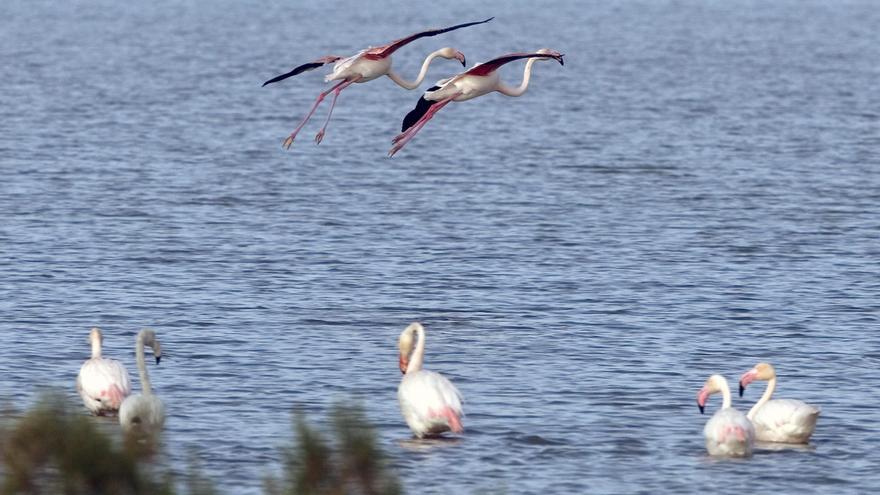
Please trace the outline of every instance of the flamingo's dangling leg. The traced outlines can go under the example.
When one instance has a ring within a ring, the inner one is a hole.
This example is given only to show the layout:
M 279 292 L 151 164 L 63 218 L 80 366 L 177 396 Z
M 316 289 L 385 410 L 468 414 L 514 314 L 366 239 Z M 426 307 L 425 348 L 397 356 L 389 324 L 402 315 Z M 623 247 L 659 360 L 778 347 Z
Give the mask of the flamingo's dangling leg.
M 453 433 L 462 433 L 464 430 L 461 421 L 460 413 L 448 406 L 446 406 L 439 410 L 429 409 L 428 413 L 429 419 L 445 422 Z
M 410 128 L 396 136 L 392 141 L 393 145 L 388 156 L 391 157 L 406 145 L 437 112 L 461 94 L 459 93 L 442 100 L 431 106 L 429 110 Z
M 447 407 L 444 410 L 444 414 L 446 418 L 452 432 L 457 433 L 461 433 L 464 431 L 459 414 L 451 408 Z
M 316 110 L 318 106 L 326 96 L 344 84 L 345 84 L 349 81 L 342 81 L 328 90 L 320 93 L 308 114 L 305 117 L 291 134 L 287 137 L 283 143 L 284 149 L 289 149 L 297 135 Z
M 334 108 L 338 97 L 341 91 L 353 83 L 357 82 L 361 78 L 359 77 L 353 79 L 345 81 L 344 84 L 338 85 L 334 90 L 334 96 L 331 103 L 331 106 L 324 124 L 318 133 L 316 134 L 315 139 L 316 144 L 320 144 L 325 134 L 326 128 L 329 123 Z
M 432 104 L 418 120 L 407 129 L 395 136 L 392 140 L 392 144 L 395 144 L 407 137 L 417 132 L 426 122 L 429 119 L 444 105 L 446 100 L 451 100 L 453 97 Z

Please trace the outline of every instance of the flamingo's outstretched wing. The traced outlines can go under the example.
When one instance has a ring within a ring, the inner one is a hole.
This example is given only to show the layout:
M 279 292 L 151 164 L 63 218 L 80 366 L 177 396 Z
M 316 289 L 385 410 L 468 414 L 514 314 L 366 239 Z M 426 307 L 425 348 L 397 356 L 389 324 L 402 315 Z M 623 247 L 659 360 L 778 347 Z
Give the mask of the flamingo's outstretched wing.
M 541 57 L 546 58 L 552 58 L 556 60 L 562 65 L 564 65 L 564 55 L 560 54 L 524 53 L 511 53 L 474 66 L 462 74 L 478 76 L 485 76 L 491 73 L 506 64 L 520 59 Z
M 433 29 L 415 33 L 406 37 L 393 41 L 383 46 L 372 48 L 367 52 L 366 57 L 372 59 L 381 59 L 389 56 L 398 49 L 407 44 L 420 38 L 434 36 L 462 28 L 480 24 L 486 23 L 494 19 L 494 16 L 485 20 L 466 23 L 439 29 Z
M 316 69 L 326 64 L 335 62 L 343 58 L 342 56 L 328 55 L 311 62 L 303 64 L 286 73 L 280 75 L 266 81 L 262 86 L 265 86 L 271 83 L 277 82 L 304 72 Z

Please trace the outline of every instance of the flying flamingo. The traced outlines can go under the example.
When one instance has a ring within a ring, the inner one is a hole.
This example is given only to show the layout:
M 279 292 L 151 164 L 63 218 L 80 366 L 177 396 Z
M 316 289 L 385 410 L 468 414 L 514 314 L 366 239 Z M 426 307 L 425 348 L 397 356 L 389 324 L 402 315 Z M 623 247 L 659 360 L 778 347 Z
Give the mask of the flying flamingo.
M 739 384 L 739 393 L 742 397 L 747 385 L 756 380 L 769 381 L 761 398 L 751 409 L 747 415 L 756 428 L 757 440 L 771 442 L 796 443 L 807 443 L 815 428 L 820 409 L 796 399 L 776 399 L 770 400 L 776 386 L 776 372 L 772 365 L 765 363 L 760 363 L 742 375 Z
M 444 28 L 422 31 L 377 47 L 369 47 L 348 58 L 334 55 L 325 56 L 301 65 L 286 73 L 267 80 L 263 86 L 318 68 L 326 64 L 335 63 L 332 73 L 325 77 L 326 82 L 337 80 L 342 80 L 329 89 L 319 94 L 310 111 L 284 142 L 283 147 L 289 149 L 297 135 L 327 95 L 334 93 L 329 112 L 324 124 L 315 137 L 316 143 L 320 144 L 323 138 L 338 97 L 342 90 L 354 83 L 364 83 L 385 75 L 404 89 L 415 89 L 422 82 L 433 59 L 439 57 L 458 60 L 465 66 L 465 56 L 459 51 L 448 47 L 432 52 L 424 61 L 416 80 L 411 82 L 407 81 L 391 70 L 392 61 L 391 56 L 398 49 L 420 38 L 434 36 L 458 29 L 488 22 L 495 17 L 481 21 L 466 23 Z
M 87 409 L 96 415 L 114 414 L 118 410 L 124 398 L 130 394 L 131 388 L 128 372 L 120 362 L 113 359 L 102 357 L 102 347 L 103 337 L 100 330 L 96 327 L 91 329 L 89 338 L 91 345 L 91 358 L 83 363 L 77 378 L 76 387 Z
M 144 354 L 144 345 L 149 346 L 153 351 L 157 366 L 161 359 L 161 346 L 153 330 L 143 329 L 136 335 L 136 359 L 141 382 L 142 394 L 135 394 L 128 397 L 123 401 L 119 409 L 119 422 L 126 431 L 138 430 L 142 433 L 154 434 L 162 429 L 165 419 L 164 403 L 160 399 L 152 394 L 152 389 L 146 369 Z
M 463 415 L 461 394 L 451 382 L 439 373 L 422 369 L 425 344 L 425 330 L 419 322 L 413 322 L 399 336 L 399 368 L 404 375 L 398 388 L 398 398 L 402 414 L 409 427 L 418 438 L 438 435 L 446 431 L 457 433 L 463 432 L 461 419 Z
M 704 412 L 705 405 L 710 395 L 720 392 L 723 398 L 722 408 L 715 413 L 706 424 L 704 428 L 705 444 L 709 454 L 715 456 L 748 457 L 752 455 L 753 448 L 756 434 L 753 425 L 743 413 L 731 407 L 731 396 L 728 384 L 724 377 L 716 374 L 709 377 L 697 395 L 697 401 L 701 414 Z
M 450 78 L 439 81 L 437 85 L 427 90 L 414 109 L 405 116 L 402 126 L 402 132 L 393 139 L 393 146 L 389 152 L 390 157 L 398 151 L 441 109 L 452 101 L 459 102 L 469 100 L 496 91 L 508 96 L 517 97 L 525 93 L 528 87 L 532 66 L 536 61 L 553 59 L 564 65 L 563 54 L 556 51 L 544 48 L 532 53 L 511 53 L 474 66 L 466 71 Z M 517 87 L 510 87 L 501 82 L 498 69 L 505 64 L 525 58 L 529 59 L 525 66 L 522 83 Z

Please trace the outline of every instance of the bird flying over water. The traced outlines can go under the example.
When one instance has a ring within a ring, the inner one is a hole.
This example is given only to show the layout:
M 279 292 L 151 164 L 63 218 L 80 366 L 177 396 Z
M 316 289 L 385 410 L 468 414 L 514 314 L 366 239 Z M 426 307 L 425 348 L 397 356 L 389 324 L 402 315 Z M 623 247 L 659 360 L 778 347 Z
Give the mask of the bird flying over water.
M 291 134 L 285 139 L 283 146 L 289 149 L 297 135 L 327 95 L 334 94 L 325 123 L 315 137 L 315 141 L 319 144 L 323 138 L 338 97 L 342 90 L 355 83 L 364 83 L 385 75 L 404 89 L 414 89 L 422 82 L 433 59 L 437 57 L 459 60 L 464 67 L 466 63 L 464 54 L 456 49 L 447 47 L 433 52 L 427 56 L 415 81 L 407 81 L 391 70 L 393 53 L 402 47 L 420 38 L 434 36 L 462 28 L 489 22 L 495 17 L 486 20 L 461 24 L 444 28 L 421 31 L 380 46 L 367 48 L 350 57 L 329 55 L 301 65 L 288 72 L 267 80 L 263 86 L 318 68 L 330 63 L 334 63 L 333 71 L 324 78 L 326 82 L 339 80 L 340 82 L 319 94 L 311 109 Z
M 450 78 L 439 81 L 437 85 L 427 90 L 414 109 L 405 116 L 400 133 L 392 141 L 393 145 L 388 156 L 392 156 L 405 146 L 438 111 L 451 102 L 463 102 L 496 91 L 508 96 L 517 97 L 525 93 L 529 83 L 532 66 L 538 60 L 555 60 L 564 66 L 563 54 L 553 50 L 544 48 L 532 53 L 512 53 L 478 64 L 464 72 Z M 529 59 L 525 67 L 521 84 L 517 87 L 510 87 L 501 82 L 498 69 L 508 63 L 523 59 Z

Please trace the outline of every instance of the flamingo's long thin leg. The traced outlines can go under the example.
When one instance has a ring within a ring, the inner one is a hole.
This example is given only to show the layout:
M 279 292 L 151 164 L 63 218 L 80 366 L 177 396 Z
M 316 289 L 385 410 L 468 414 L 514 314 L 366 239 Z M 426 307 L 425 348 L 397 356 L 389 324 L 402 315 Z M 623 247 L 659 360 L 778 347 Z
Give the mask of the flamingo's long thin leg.
M 358 77 L 353 79 L 345 81 L 343 84 L 337 86 L 334 91 L 334 96 L 331 103 L 331 106 L 324 124 L 320 130 L 317 134 L 315 138 L 316 144 L 320 144 L 322 140 L 329 122 L 338 97 L 341 91 L 350 85 L 356 82 L 362 78 Z
M 389 156 L 391 156 L 398 151 L 403 148 L 405 144 L 413 138 L 415 134 L 419 132 L 433 115 L 435 112 L 430 112 L 414 124 L 411 128 L 395 137 L 393 140 L 394 147 Z M 438 111 L 443 106 L 446 106 L 439 103 L 431 107 L 432 111 L 436 106 Z
M 429 110 L 409 129 L 400 134 L 393 139 L 394 144 L 389 152 L 389 157 L 393 156 L 394 154 L 405 146 L 437 112 L 461 94 L 459 93 L 443 100 L 431 106 Z
M 391 157 L 404 147 L 427 122 L 436 111 L 432 112 L 430 110 L 439 109 L 446 105 L 439 103 L 433 106 L 432 106 L 428 113 L 416 123 L 411 128 L 395 137 L 393 141 L 393 145 L 388 156 Z
M 392 139 L 392 143 L 395 144 L 401 140 L 419 131 L 432 116 L 450 101 L 462 94 L 463 93 L 457 93 L 450 97 L 439 101 L 431 106 L 420 119 L 406 130 L 397 135 Z
M 329 89 L 319 94 L 310 111 L 291 134 L 284 140 L 283 146 L 285 149 L 289 149 L 297 135 L 313 114 L 319 105 L 327 95 L 334 91 L 342 85 L 347 83 L 349 81 L 342 81 L 330 89 Z

